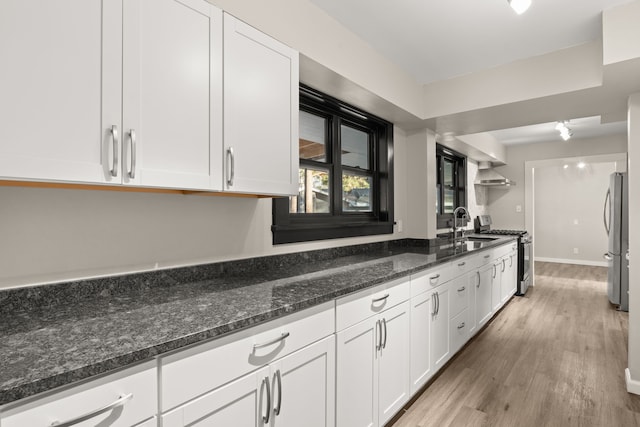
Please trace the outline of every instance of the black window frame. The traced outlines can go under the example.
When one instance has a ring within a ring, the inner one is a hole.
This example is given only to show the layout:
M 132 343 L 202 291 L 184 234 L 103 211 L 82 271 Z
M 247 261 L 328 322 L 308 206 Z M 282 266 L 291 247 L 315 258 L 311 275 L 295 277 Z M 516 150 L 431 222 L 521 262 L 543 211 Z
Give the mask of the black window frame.
M 300 85 L 300 110 L 327 118 L 327 132 L 326 163 L 300 159 L 300 166 L 318 167 L 329 170 L 329 178 L 331 189 L 331 206 L 330 213 L 289 213 L 289 197 L 274 198 L 272 205 L 272 225 L 273 245 L 282 244 L 351 237 L 387 234 L 392 234 L 394 225 L 393 204 L 393 124 L 330 96 L 304 85 Z M 342 123 L 369 133 L 370 170 L 341 165 L 340 132 Z M 372 176 L 372 188 L 370 192 L 371 212 L 350 212 L 342 210 L 342 172 Z
M 466 189 L 467 173 L 467 158 L 463 155 L 449 148 L 439 144 L 436 144 L 437 190 L 437 229 L 451 228 L 453 225 L 453 213 L 444 213 L 444 193 L 445 189 L 443 184 L 444 180 L 444 162 L 447 160 L 453 163 L 454 174 L 452 187 L 454 190 L 454 208 L 460 206 L 467 207 L 467 193 Z

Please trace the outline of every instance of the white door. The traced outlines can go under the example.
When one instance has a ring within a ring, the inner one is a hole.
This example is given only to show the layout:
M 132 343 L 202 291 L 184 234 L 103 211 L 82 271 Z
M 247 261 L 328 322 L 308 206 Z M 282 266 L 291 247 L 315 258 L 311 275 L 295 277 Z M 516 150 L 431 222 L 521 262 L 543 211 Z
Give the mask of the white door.
M 408 400 L 410 396 L 410 303 L 407 301 L 383 312 L 380 317 L 381 321 L 382 344 L 379 359 L 379 379 L 378 383 L 379 415 L 378 425 L 383 425 L 397 413 Z
M 127 0 L 124 5 L 123 114 L 123 174 L 125 183 L 141 186 L 212 190 L 222 190 L 222 12 L 203 0 Z
M 502 302 L 504 303 L 516 293 L 517 289 L 517 252 L 512 252 L 504 258 L 505 267 L 505 271 L 503 274 L 501 283 L 502 289 Z
M 492 277 L 492 311 L 494 312 L 500 308 L 502 300 L 502 287 L 501 285 L 502 275 L 504 272 L 504 265 L 501 258 L 494 262 L 493 266 Z
M 411 320 L 410 324 L 411 332 L 410 350 L 411 378 L 411 394 L 415 393 L 431 378 L 432 374 L 430 354 L 430 337 L 432 313 L 434 307 L 432 301 L 432 293 L 428 291 L 411 298 Z
M 68 181 L 94 183 L 119 183 L 122 175 L 112 176 L 114 156 L 119 155 L 119 139 L 121 135 L 121 96 L 122 0 L 61 0 L 53 2 L 48 0 L 1 0 L 0 5 L 0 98 L 0 126 L 2 133 L 0 148 L 0 179 Z
M 283 195 L 295 195 L 298 190 L 298 89 L 299 85 L 297 52 L 231 16 L 224 13 L 224 119 L 225 191 L 245 193 Z
M 378 387 L 378 354 L 376 347 L 379 341 L 379 323 L 376 322 L 377 318 L 370 318 L 337 333 L 336 356 L 336 426 L 341 427 L 371 427 L 377 425 L 378 403 L 377 391 Z
M 329 427 L 335 425 L 335 336 L 330 336 L 271 364 L 272 392 L 273 398 L 272 405 L 271 426 L 286 427 Z
M 494 269 L 493 264 L 489 264 L 480 268 L 478 275 L 478 280 L 476 284 L 476 295 L 475 302 L 477 325 L 478 330 L 491 318 L 492 312 L 492 307 L 491 292 L 493 272 Z
M 449 312 L 449 299 L 450 291 L 449 284 L 445 284 L 436 289 L 432 298 L 434 299 L 433 304 L 434 306 L 431 323 L 432 328 L 431 333 L 431 357 L 434 373 L 438 371 L 448 360 L 450 355 Z
M 273 402 L 273 394 L 270 381 L 269 368 L 265 367 L 256 372 L 249 374 L 234 381 L 163 415 L 162 420 L 163 427 L 215 427 L 219 426 L 252 427 L 264 426 L 269 420 L 270 412 Z

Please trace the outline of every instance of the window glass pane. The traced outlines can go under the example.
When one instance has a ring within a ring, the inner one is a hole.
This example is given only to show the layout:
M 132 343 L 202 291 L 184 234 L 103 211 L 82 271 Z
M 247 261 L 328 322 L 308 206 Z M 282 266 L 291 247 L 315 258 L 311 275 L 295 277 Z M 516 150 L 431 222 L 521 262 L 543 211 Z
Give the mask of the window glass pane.
M 327 170 L 321 170 L 306 168 L 301 168 L 299 171 L 299 195 L 290 197 L 290 213 L 326 213 L 330 212 L 330 196 L 329 175 Z
M 453 212 L 455 208 L 454 203 L 455 205 L 454 195 L 455 191 L 451 189 L 444 189 L 443 214 L 444 213 L 453 213 Z
M 361 168 L 368 170 L 370 169 L 369 162 L 369 134 L 365 132 L 343 125 L 341 125 L 341 146 L 342 152 L 341 159 L 342 165 Z
M 300 159 L 307 159 L 322 162 L 326 162 L 326 125 L 327 119 L 301 110 L 299 113 L 299 155 Z
M 453 186 L 454 184 L 454 164 L 452 161 L 445 159 L 443 163 L 444 163 L 444 172 L 443 177 L 445 186 Z
M 364 176 L 347 174 L 343 174 L 342 179 L 342 209 L 346 212 L 372 212 L 371 203 L 372 176 Z

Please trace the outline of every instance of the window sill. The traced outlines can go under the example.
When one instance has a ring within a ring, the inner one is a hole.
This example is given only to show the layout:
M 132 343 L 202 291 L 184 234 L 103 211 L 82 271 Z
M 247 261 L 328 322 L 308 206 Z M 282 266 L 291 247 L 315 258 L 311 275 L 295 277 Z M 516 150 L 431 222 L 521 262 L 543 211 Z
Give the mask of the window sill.
M 281 244 L 294 243 L 332 239 L 387 234 L 393 234 L 393 223 L 389 222 L 381 222 L 373 223 L 370 222 L 366 223 L 351 223 L 338 225 L 334 224 L 319 225 L 315 224 L 311 225 L 297 225 L 293 226 L 277 225 L 272 225 L 273 239 L 273 245 Z

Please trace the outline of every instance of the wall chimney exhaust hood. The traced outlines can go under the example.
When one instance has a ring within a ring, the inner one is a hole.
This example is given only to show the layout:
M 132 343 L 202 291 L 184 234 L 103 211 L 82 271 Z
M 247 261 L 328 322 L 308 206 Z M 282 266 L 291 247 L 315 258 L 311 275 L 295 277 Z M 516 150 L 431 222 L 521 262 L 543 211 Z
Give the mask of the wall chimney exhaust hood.
M 491 167 L 491 163 L 482 161 L 478 163 L 478 171 L 475 179 L 474 184 L 478 185 L 487 186 L 498 186 L 507 187 L 516 185 L 514 181 L 508 179 L 501 175 L 493 169 Z

